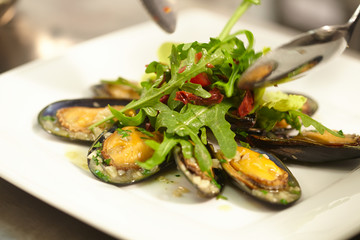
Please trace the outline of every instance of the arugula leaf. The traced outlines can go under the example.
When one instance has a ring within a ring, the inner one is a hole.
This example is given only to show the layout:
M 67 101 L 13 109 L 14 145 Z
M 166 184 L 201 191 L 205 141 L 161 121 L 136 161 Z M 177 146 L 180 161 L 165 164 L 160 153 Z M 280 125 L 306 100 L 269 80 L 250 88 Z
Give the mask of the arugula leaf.
M 194 153 L 195 157 L 198 161 L 199 166 L 202 171 L 207 171 L 211 168 L 212 164 L 212 160 L 210 154 L 201 140 L 198 136 L 199 130 L 203 125 L 202 123 L 192 111 L 185 111 L 181 113 L 172 110 L 167 106 L 160 103 L 157 108 L 159 111 L 155 127 L 157 130 L 162 127 L 166 128 L 166 132 L 172 134 L 176 134 L 181 137 L 189 136 L 194 143 L 195 147 Z M 206 111 L 207 108 L 202 107 L 202 111 Z
M 299 131 L 301 131 L 302 126 L 308 127 L 313 126 L 321 135 L 326 131 L 335 136 L 340 137 L 345 137 L 341 131 L 337 132 L 330 129 L 326 127 L 320 123 L 304 113 L 298 110 L 290 110 L 286 112 L 282 112 L 271 108 L 264 107 L 259 109 L 257 113 L 257 123 L 256 121 L 257 126 L 268 131 L 270 131 L 274 127 L 277 122 L 283 119 L 294 128 Z M 301 118 L 301 122 L 300 119 L 298 119 Z
M 206 145 L 208 143 L 207 138 L 206 128 L 205 127 L 201 127 L 203 128 L 200 128 L 200 138 L 203 144 Z
M 203 87 L 199 84 L 196 84 L 189 82 L 182 84 L 181 90 L 191 93 L 192 93 L 203 98 L 207 98 L 211 97 L 211 94 L 209 92 L 202 88 Z
M 301 123 L 299 117 L 295 114 L 290 114 L 290 111 L 284 112 L 279 111 L 273 108 L 263 107 L 257 111 L 257 117 L 256 126 L 267 131 L 268 131 L 272 130 L 275 126 L 277 122 L 279 122 L 283 119 L 295 129 L 299 131 L 301 131 L 302 124 Z M 294 110 L 294 112 L 302 112 Z
M 130 109 L 137 109 L 152 106 L 159 102 L 160 98 L 164 95 L 169 94 L 175 89 L 181 86 L 188 80 L 202 72 L 205 72 L 207 64 L 217 65 L 223 62 L 224 57 L 221 51 L 217 51 L 212 54 L 207 54 L 206 50 L 203 51 L 203 56 L 197 64 L 193 64 L 187 67 L 184 72 L 178 73 L 180 66 L 180 58 L 175 46 L 173 46 L 173 51 L 171 57 L 171 79 L 160 87 L 159 88 L 155 87 L 150 88 L 141 98 L 126 105 L 120 112 L 124 112 Z M 189 54 L 195 54 L 194 51 L 189 51 Z
M 236 152 L 236 146 L 235 135 L 231 130 L 231 125 L 225 119 L 225 115 L 232 105 L 227 102 L 222 102 L 222 103 L 207 107 L 189 104 L 185 105 L 180 112 L 173 111 L 167 106 L 160 103 L 155 107 L 159 112 L 156 123 L 155 128 L 158 129 L 165 127 L 167 133 L 176 134 L 181 137 L 189 136 L 194 143 L 195 147 L 195 157 L 198 161 L 201 171 L 207 171 L 211 168 L 212 162 L 210 154 L 201 140 L 198 135 L 202 127 L 206 126 L 210 128 L 218 142 L 220 147 L 224 154 L 226 156 L 230 158 L 234 156 Z
M 175 100 L 177 91 L 179 91 L 179 89 L 175 89 L 171 92 L 173 93 L 170 93 L 169 98 L 167 104 L 170 108 L 170 109 L 174 110 L 180 107 L 181 106 L 183 106 L 183 103 L 180 101 Z
M 147 135 L 149 137 L 154 137 L 154 134 L 150 132 L 143 128 L 138 127 L 137 129 L 136 127 L 136 130 L 144 134 L 145 135 Z
M 226 83 L 221 79 L 216 79 L 219 80 L 213 84 L 223 89 L 227 98 L 231 97 L 236 94 L 236 83 L 239 79 L 241 75 L 255 60 L 261 56 L 262 56 L 262 52 L 256 53 L 253 51 L 254 38 L 253 34 L 247 30 L 242 30 L 228 36 L 222 41 L 222 45 L 220 47 L 224 53 L 225 60 L 218 70 L 225 76 L 229 79 Z M 245 49 L 244 43 L 236 37 L 240 34 L 245 34 L 249 45 Z M 215 69 L 215 79 L 216 75 L 217 69 Z
M 244 0 L 235 11 L 235 12 L 232 16 L 228 21 L 220 34 L 218 38 L 221 40 L 228 36 L 231 30 L 237 21 L 252 4 L 254 4 L 258 5 L 262 2 L 259 0 Z
M 294 117 L 300 117 L 304 126 L 306 127 L 313 126 L 320 134 L 324 134 L 325 130 L 326 131 L 333 135 L 337 137 L 341 137 L 343 138 L 344 136 L 342 132 L 342 131 L 337 132 L 330 129 L 326 127 L 320 123 L 313 119 L 307 115 L 299 111 L 298 111 L 293 110 L 289 111 L 289 114 Z
M 179 139 L 179 142 L 181 146 L 183 156 L 188 159 L 189 158 L 193 157 L 194 146 L 193 145 L 188 139 L 182 138 L 183 139 Z
M 112 113 L 119 121 L 122 125 L 131 126 L 137 126 L 141 124 L 144 120 L 146 116 L 143 110 L 140 110 L 138 114 L 137 114 L 133 117 L 126 116 L 126 115 L 119 111 L 109 105 L 108 106 L 109 108 Z
M 169 66 L 165 64 L 156 61 L 152 61 L 147 67 L 145 71 L 145 73 L 155 73 L 157 75 L 157 79 L 158 78 L 164 74 L 164 73 L 169 71 Z
M 167 134 L 165 132 L 163 141 L 159 144 L 159 143 L 153 140 L 148 140 L 144 142 L 155 150 L 155 151 L 151 158 L 150 158 L 144 162 L 136 162 L 138 163 L 136 164 L 145 169 L 151 170 L 152 169 L 156 166 L 160 164 L 164 161 L 165 161 L 167 156 L 169 153 L 173 148 L 175 146 L 178 144 L 179 140 L 173 137 L 171 136 L 173 135 Z
M 209 127 L 218 142 L 219 146 L 223 153 L 226 157 L 231 158 L 235 156 L 237 144 L 234 138 L 236 134 L 231 130 L 231 126 L 229 122 L 225 120 L 225 116 L 228 111 L 232 105 L 229 101 L 224 101 L 205 109 L 206 111 L 202 110 L 201 106 L 195 105 L 189 105 L 193 114 L 202 113 L 197 115 L 197 118 L 201 121 L 203 125 Z

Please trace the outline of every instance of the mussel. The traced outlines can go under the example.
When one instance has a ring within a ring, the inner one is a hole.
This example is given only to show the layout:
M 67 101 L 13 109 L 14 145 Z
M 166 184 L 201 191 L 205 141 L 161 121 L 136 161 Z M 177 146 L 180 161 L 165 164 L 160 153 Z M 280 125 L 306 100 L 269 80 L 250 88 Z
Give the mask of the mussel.
M 143 162 L 149 159 L 155 151 L 150 146 L 146 144 L 146 140 L 153 140 L 157 142 L 162 142 L 162 134 L 158 132 L 148 132 L 141 128 L 130 126 L 121 128 L 116 125 L 109 130 L 102 133 L 93 144 L 89 150 L 87 158 L 90 171 L 100 180 L 109 183 L 117 185 L 125 185 L 141 181 L 155 174 L 162 168 L 170 164 L 168 160 L 150 170 L 144 169 L 139 166 L 136 162 Z
M 115 82 L 106 82 L 106 81 L 99 84 L 92 86 L 92 90 L 94 93 L 96 97 L 106 98 L 127 99 L 139 99 L 140 97 L 139 92 L 134 89 L 133 87 L 126 85 L 122 84 L 118 84 Z M 129 84 L 132 84 L 136 86 L 135 83 L 129 82 Z
M 317 101 L 311 97 L 306 95 L 302 95 L 304 96 L 308 99 L 307 100 L 303 106 L 301 110 L 301 111 L 309 116 L 311 116 L 315 114 L 319 107 Z M 291 94 L 290 92 L 289 94 Z
M 303 131 L 303 132 L 293 137 L 285 137 L 269 133 L 266 135 L 260 135 L 250 134 L 247 138 L 248 142 L 253 146 L 261 148 L 275 155 L 284 161 L 289 160 L 300 162 L 315 163 L 337 161 L 356 158 L 360 157 L 360 136 L 353 134 L 345 134 L 343 138 L 334 136 L 327 132 L 326 131 L 323 135 L 317 132 L 311 131 Z
M 110 128 L 113 124 L 111 121 L 94 128 L 91 132 L 89 128 L 91 125 L 111 115 L 111 113 L 107 105 L 110 105 L 117 109 L 121 108 L 129 102 L 129 100 L 103 99 L 76 99 L 72 100 L 64 100 L 55 102 L 50 104 L 40 111 L 38 115 L 38 121 L 41 127 L 47 132 L 63 139 L 82 142 L 92 143 L 100 133 L 106 129 Z M 130 115 L 134 113 L 129 112 Z
M 212 171 L 209 173 L 201 171 L 196 159 L 193 157 L 189 158 L 185 158 L 179 146 L 176 146 L 173 150 L 173 154 L 178 168 L 183 174 L 186 178 L 198 192 L 198 194 L 202 197 L 210 198 L 218 195 L 221 193 L 224 183 L 224 179 L 220 165 L 219 161 L 217 159 L 213 159 Z
M 217 152 L 217 158 L 221 160 L 221 165 L 222 167 L 238 188 L 244 191 L 250 195 L 262 201 L 277 205 L 287 205 L 292 203 L 299 199 L 301 195 L 301 189 L 298 182 L 290 171 L 278 158 L 259 149 L 254 148 L 250 149 L 245 147 L 238 146 L 235 157 L 231 159 L 226 158 L 221 152 L 222 151 Z

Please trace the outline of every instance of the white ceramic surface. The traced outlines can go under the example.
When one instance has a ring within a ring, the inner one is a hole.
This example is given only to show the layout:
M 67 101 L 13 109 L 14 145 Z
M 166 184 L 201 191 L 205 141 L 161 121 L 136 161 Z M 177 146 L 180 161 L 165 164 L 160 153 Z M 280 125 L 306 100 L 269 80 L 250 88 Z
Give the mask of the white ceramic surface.
M 331 239 L 346 238 L 359 232 L 360 226 L 360 180 L 359 159 L 320 165 L 302 165 L 290 164 L 289 167 L 300 183 L 304 195 L 294 206 L 282 210 L 269 208 L 262 205 L 229 186 L 225 190 L 223 194 L 229 200 L 205 200 L 198 197 L 187 183 L 173 171 L 166 174 L 164 179 L 120 188 L 100 182 L 87 171 L 79 166 L 79 162 L 86 163 L 86 147 L 60 141 L 44 132 L 37 124 L 36 115 L 45 105 L 58 100 L 92 96 L 89 87 L 103 79 L 113 79 L 120 76 L 130 79 L 141 79 L 145 65 L 156 58 L 157 47 L 164 41 L 208 41 L 209 37 L 217 36 L 228 17 L 197 9 L 181 13 L 176 34 L 167 35 L 151 22 L 107 35 L 82 44 L 55 58 L 33 62 L 0 75 L 0 107 L 1 111 L 0 128 L 0 176 L 33 195 L 61 210 L 116 237 L 130 239 L 195 239 L 237 239 L 242 238 L 255 239 Z M 304 78 L 278 87 L 283 90 L 290 90 L 308 94 L 319 102 L 320 108 L 314 117 L 329 127 L 359 134 L 360 114 L 357 95 L 360 88 L 358 77 L 360 62 L 356 57 L 344 55 Z M 240 21 L 236 28 L 247 28 L 255 34 L 257 49 L 267 46 L 275 47 L 291 37 L 276 27 Z M 186 186 L 192 191 L 176 198 L 172 192 L 179 186 Z

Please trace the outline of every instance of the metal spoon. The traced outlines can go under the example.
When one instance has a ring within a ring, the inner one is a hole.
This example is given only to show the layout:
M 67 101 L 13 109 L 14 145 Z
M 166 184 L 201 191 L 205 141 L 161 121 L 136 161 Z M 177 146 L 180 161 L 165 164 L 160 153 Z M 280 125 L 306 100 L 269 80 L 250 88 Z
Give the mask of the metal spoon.
M 164 30 L 169 33 L 173 33 L 175 31 L 176 23 L 176 13 L 174 9 L 174 5 L 171 1 L 167 0 L 141 0 L 144 6 L 152 17 L 155 22 Z
M 259 87 L 264 87 L 274 85 L 299 78 L 305 74 L 305 73 L 321 63 L 325 62 L 332 58 L 341 54 L 347 47 L 355 27 L 359 20 L 360 4 L 354 13 L 347 23 L 343 25 L 326 26 L 313 30 L 307 32 L 300 35 L 290 42 L 265 55 L 259 59 L 244 72 L 239 81 L 238 87 L 242 89 L 251 89 Z

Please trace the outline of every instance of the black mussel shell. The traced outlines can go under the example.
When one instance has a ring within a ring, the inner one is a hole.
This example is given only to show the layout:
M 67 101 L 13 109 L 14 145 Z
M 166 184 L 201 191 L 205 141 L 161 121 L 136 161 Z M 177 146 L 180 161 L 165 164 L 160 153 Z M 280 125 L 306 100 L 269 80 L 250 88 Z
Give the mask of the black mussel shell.
M 131 100 L 108 99 L 96 98 L 86 98 L 84 99 L 80 99 L 64 100 L 55 102 L 50 104 L 42 109 L 38 115 L 38 122 L 41 127 L 47 132 L 51 134 L 64 140 L 73 141 L 77 142 L 90 144 L 96 139 L 97 135 L 101 133 L 104 129 L 99 129 L 98 134 L 93 133 L 95 132 L 85 133 L 75 133 L 61 126 L 56 116 L 57 111 L 64 108 L 80 106 L 81 107 L 102 108 L 108 105 L 113 105 L 111 106 L 120 105 L 126 106 Z
M 251 196 L 263 202 L 269 203 L 272 205 L 287 206 L 298 200 L 301 196 L 301 189 L 299 183 L 285 164 L 276 157 L 260 149 L 254 148 L 249 149 L 243 148 L 260 154 L 261 158 L 260 159 L 261 162 L 270 160 L 272 162 L 280 169 L 281 173 L 279 179 L 276 179 L 277 183 L 272 185 L 265 183 L 267 181 L 260 175 L 253 175 L 256 173 L 251 173 L 251 178 L 249 175 L 234 167 L 233 163 L 222 156 L 221 152 L 216 153 L 219 159 L 223 159 L 221 162 L 222 167 L 229 177 L 234 185 L 239 189 L 245 192 Z M 256 161 L 251 159 L 251 155 L 247 154 L 246 157 L 250 157 L 249 162 Z M 257 166 L 249 164 L 253 167 Z
M 173 148 L 173 153 L 177 167 L 191 184 L 198 192 L 201 197 L 211 198 L 216 196 L 220 194 L 224 185 L 224 176 L 222 171 L 219 164 L 218 167 L 214 166 L 212 170 L 214 175 L 212 179 L 203 175 L 205 174 L 199 168 L 195 158 L 185 161 L 184 157 L 181 150 L 181 146 L 177 146 Z
M 96 140 L 90 148 L 88 152 L 87 158 L 88 162 L 88 166 L 93 175 L 100 180 L 104 182 L 120 186 L 127 185 L 139 182 L 149 178 L 163 169 L 171 165 L 173 160 L 170 158 L 165 160 L 164 162 L 150 170 L 144 169 L 138 166 L 133 167 L 137 164 L 133 162 L 130 163 L 132 166 L 126 166 L 127 162 L 123 167 L 117 167 L 111 163 L 111 159 L 107 158 L 104 154 L 104 150 L 105 140 L 111 136 L 118 131 L 118 126 L 114 126 L 108 130 L 103 132 Z M 137 127 L 133 130 L 125 130 L 129 135 L 129 137 L 132 137 L 132 131 L 136 131 Z M 133 151 L 137 151 L 137 149 L 128 149 L 127 154 Z M 146 136 L 143 136 L 138 138 L 146 141 Z M 128 136 L 121 135 L 122 139 L 123 138 L 127 138 Z M 118 153 L 122 154 L 121 149 Z M 124 140 L 128 142 L 128 139 Z M 126 147 L 132 147 L 131 145 Z M 131 140 L 129 140 L 132 144 Z
M 265 136 L 250 134 L 247 138 L 248 142 L 253 146 L 261 148 L 275 155 L 284 161 L 292 160 L 291 161 L 310 163 L 319 163 L 337 161 L 358 158 L 360 157 L 360 146 L 359 137 L 355 135 L 351 136 L 355 138 L 355 144 L 347 145 L 348 144 L 329 145 L 312 140 L 307 138 L 303 138 L 299 136 L 295 137 L 284 138 L 273 134 Z

